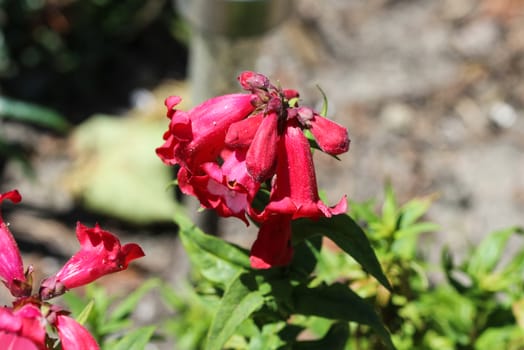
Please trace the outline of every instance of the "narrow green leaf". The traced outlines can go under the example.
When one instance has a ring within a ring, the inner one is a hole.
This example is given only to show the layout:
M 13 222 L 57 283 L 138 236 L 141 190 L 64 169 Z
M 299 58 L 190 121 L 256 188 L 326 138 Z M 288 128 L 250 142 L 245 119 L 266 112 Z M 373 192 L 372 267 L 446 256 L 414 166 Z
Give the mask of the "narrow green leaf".
M 292 222 L 293 234 L 294 239 L 299 240 L 318 235 L 325 235 L 333 241 L 342 249 L 351 256 L 369 273 L 379 281 L 382 285 L 391 290 L 392 288 L 383 272 L 380 264 L 364 232 L 360 227 L 351 217 L 346 214 L 342 214 L 328 218 L 321 218 L 315 221 L 307 219 L 299 219 Z
M 400 228 L 404 228 L 410 226 L 413 224 L 429 210 L 429 208 L 437 196 L 435 194 L 420 198 L 416 198 L 403 205 L 401 208 Z
M 327 334 L 321 339 L 313 341 L 304 341 L 295 343 L 293 347 L 294 350 L 322 350 L 326 349 L 333 350 L 344 350 L 349 337 L 349 328 L 347 322 L 335 322 L 330 328 Z
M 131 293 L 116 306 L 114 310 L 110 315 L 109 318 L 112 322 L 118 320 L 125 318 L 135 310 L 138 303 L 140 302 L 144 295 L 152 289 L 160 286 L 160 280 L 154 279 L 149 279 L 138 288 Z
M 323 100 L 322 108 L 320 114 L 321 116 L 325 117 L 327 116 L 328 108 L 328 100 L 326 95 L 322 88 L 318 85 L 316 85 L 317 88 L 320 92 L 322 96 Z
M 123 338 L 119 339 L 117 343 L 111 346 L 111 350 L 144 350 L 146 346 L 149 342 L 153 335 L 155 331 L 156 326 L 145 326 L 147 327 L 142 327 L 127 333 Z
M 341 321 L 355 322 L 370 326 L 390 349 L 395 349 L 389 334 L 376 313 L 373 306 L 360 297 L 347 286 L 340 283 L 336 283 L 331 285 L 323 285 L 313 288 L 302 285 L 298 286 L 294 289 L 294 293 L 295 309 L 296 313 L 311 316 L 318 316 Z
M 415 223 L 407 227 L 397 230 L 395 234 L 395 239 L 399 239 L 416 236 L 420 234 L 425 233 L 432 232 L 437 230 L 441 227 L 439 225 L 431 222 L 422 222 L 420 223 Z
M 248 318 L 254 312 L 261 308 L 264 303 L 264 294 L 259 288 L 253 274 L 245 273 L 240 273 L 227 288 L 210 327 L 205 348 L 207 350 L 221 350 L 223 346 L 234 333 L 241 323 Z
M 384 202 L 382 208 L 382 220 L 385 226 L 392 232 L 396 229 L 398 218 L 398 207 L 395 194 L 393 189 L 390 183 L 388 182 L 385 189 L 385 197 Z
M 508 239 L 515 233 L 524 234 L 523 228 L 515 227 L 510 228 L 494 232 L 490 234 L 485 238 L 484 238 L 475 250 L 473 251 L 466 267 L 466 272 L 475 278 L 480 279 L 486 274 L 492 271 L 498 263 L 506 246 Z
M 0 97 L 0 116 L 4 116 L 12 118 L 12 119 L 24 122 L 29 122 L 41 126 L 53 129 L 60 132 L 65 132 L 71 127 L 65 118 L 54 110 L 34 104 L 20 101 L 1 96 Z
M 94 305 L 94 300 L 91 300 L 80 313 L 76 318 L 76 321 L 82 325 L 85 325 L 93 309 Z

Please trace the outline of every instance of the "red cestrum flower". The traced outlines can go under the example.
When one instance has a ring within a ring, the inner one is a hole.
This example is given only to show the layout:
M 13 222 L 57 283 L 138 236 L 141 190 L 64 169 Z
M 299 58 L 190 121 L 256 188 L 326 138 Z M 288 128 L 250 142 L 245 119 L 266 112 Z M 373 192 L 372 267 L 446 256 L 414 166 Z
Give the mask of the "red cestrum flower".
M 235 216 L 247 222 L 245 213 L 260 224 L 260 231 L 251 251 L 251 265 L 255 268 L 266 268 L 288 264 L 292 256 L 291 233 L 291 221 L 300 218 L 316 219 L 344 213 L 348 208 L 345 196 L 333 207 L 329 207 L 320 200 L 317 187 L 315 171 L 309 141 L 303 132 L 309 130 L 320 150 L 331 155 L 337 155 L 348 151 L 350 142 L 346 128 L 322 116 L 310 108 L 298 106 L 298 91 L 278 88 L 264 75 L 248 71 L 240 74 L 238 78 L 240 85 L 249 93 L 219 96 L 209 100 L 187 112 L 174 110 L 173 106 L 180 101 L 180 97 L 169 97 L 166 101 L 170 123 L 169 130 L 164 134 L 165 144 L 156 150 L 158 156 L 167 164 L 177 164 L 181 166 L 178 175 L 178 184 L 183 192 L 197 197 L 204 208 L 215 209 L 220 216 Z M 255 210 L 252 206 L 257 193 L 262 188 L 270 192 L 269 201 L 263 209 Z
M 132 260 L 144 256 L 142 249 L 136 244 L 132 243 L 121 246 L 120 241 L 112 233 L 102 230 L 97 224 L 93 229 L 77 223 L 77 236 L 82 247 L 64 266 L 56 275 L 42 281 L 37 294 L 32 295 L 31 265 L 24 274 L 21 255 L 16 242 L 0 214 L 0 277 L 15 298 L 12 307 L 0 307 L 0 343 L 5 349 L 20 350 L 53 350 L 55 341 L 48 333 L 48 329 L 53 329 L 57 332 L 62 350 L 98 350 L 99 347 L 89 331 L 69 316 L 67 311 L 46 301 L 52 297 L 63 294 L 66 290 L 87 284 L 104 275 L 125 269 Z M 0 203 L 7 198 L 16 204 L 22 200 L 18 191 L 14 190 L 0 194 Z

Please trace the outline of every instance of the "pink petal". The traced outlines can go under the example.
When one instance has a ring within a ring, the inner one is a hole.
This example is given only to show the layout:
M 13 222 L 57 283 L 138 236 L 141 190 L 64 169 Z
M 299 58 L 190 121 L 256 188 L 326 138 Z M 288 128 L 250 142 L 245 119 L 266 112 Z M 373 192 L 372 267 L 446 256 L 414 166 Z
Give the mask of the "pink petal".
M 224 146 L 226 132 L 230 125 L 247 117 L 253 112 L 254 108 L 251 103 L 252 95 L 248 94 L 230 94 L 211 98 L 187 112 L 177 110 L 169 115 L 171 119 L 169 130 L 164 134 L 164 144 L 155 150 L 157 154 L 166 164 L 179 164 L 193 171 L 201 164 L 208 161 L 215 161 Z
M 251 117 L 232 124 L 229 128 L 225 138 L 225 144 L 232 148 L 246 148 L 250 145 L 253 140 L 260 125 L 264 117 L 265 116 L 261 113 Z
M 42 282 L 42 288 L 39 294 L 45 299 L 58 295 L 57 293 L 62 291 L 63 287 L 69 289 L 81 286 L 90 283 L 99 278 L 108 274 L 126 269 L 130 261 L 145 255 L 142 250 L 137 244 L 129 244 L 122 247 L 117 237 L 111 233 L 102 229 L 97 225 L 93 228 L 89 228 L 79 223 L 77 225 L 77 236 L 81 245 L 81 249 L 69 260 L 55 276 L 49 278 Z
M 276 180 L 274 184 L 270 198 L 270 202 L 265 209 L 262 215 L 265 216 L 275 213 L 292 215 L 293 219 L 304 217 L 312 218 L 327 217 L 344 212 L 347 208 L 347 204 L 345 198 L 340 201 L 335 208 L 327 207 L 319 198 L 313 161 L 308 141 L 299 126 L 294 122 L 287 126 L 284 136 L 279 145 L 279 149 L 276 176 Z
M 55 327 L 56 326 L 63 350 L 98 350 L 99 347 L 92 335 L 81 325 L 73 319 L 64 315 L 57 315 Z
M 338 155 L 346 152 L 349 150 L 350 140 L 348 136 L 348 132 L 346 128 L 332 121 L 317 114 L 316 113 L 310 123 L 311 127 L 311 131 L 321 149 L 325 152 L 332 155 Z
M 283 266 L 289 264 L 292 258 L 293 250 L 291 243 L 291 215 L 272 215 L 267 220 L 262 223 L 256 240 L 251 249 L 250 257 L 251 267 L 258 269 L 265 269 L 276 266 Z
M 16 242 L 4 220 L 0 214 L 0 277 L 9 289 L 13 296 L 28 296 L 31 292 L 31 286 L 27 284 L 26 278 L 24 274 L 23 262 Z M 13 190 L 0 195 L 0 205 L 3 200 L 7 199 L 15 203 L 21 202 L 21 196 L 17 190 Z
M 261 183 L 270 177 L 274 174 L 277 157 L 277 146 L 279 138 L 278 131 L 278 114 L 273 112 L 266 115 L 261 123 L 249 148 L 246 157 L 246 165 L 248 171 L 255 181 Z
M 42 349 L 36 345 L 29 339 L 10 333 L 5 333 L 0 330 L 0 344 L 2 344 L 2 349 L 9 350 L 37 350 Z

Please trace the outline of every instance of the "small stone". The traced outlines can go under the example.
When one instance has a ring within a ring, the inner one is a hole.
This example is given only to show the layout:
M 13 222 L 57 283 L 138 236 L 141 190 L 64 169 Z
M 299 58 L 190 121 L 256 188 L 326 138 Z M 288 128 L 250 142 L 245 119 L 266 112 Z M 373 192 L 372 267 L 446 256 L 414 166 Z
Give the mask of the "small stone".
M 385 127 L 389 130 L 395 132 L 402 134 L 406 133 L 409 129 L 414 119 L 414 112 L 411 107 L 405 104 L 401 103 L 392 103 L 385 106 L 382 110 L 380 114 L 380 118 Z
M 517 114 L 514 108 L 509 104 L 505 102 L 498 101 L 492 105 L 489 114 L 489 118 L 492 123 L 496 126 L 502 129 L 506 129 L 512 127 L 515 123 L 517 119 Z

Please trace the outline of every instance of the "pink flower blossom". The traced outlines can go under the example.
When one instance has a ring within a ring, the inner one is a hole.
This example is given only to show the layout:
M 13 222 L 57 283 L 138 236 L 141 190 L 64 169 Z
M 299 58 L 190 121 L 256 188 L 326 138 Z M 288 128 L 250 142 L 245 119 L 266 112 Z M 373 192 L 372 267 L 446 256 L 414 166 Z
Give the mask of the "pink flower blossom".
M 329 207 L 319 198 L 313 161 L 309 142 L 303 132 L 310 132 L 319 148 L 325 153 L 337 155 L 348 151 L 350 142 L 346 128 L 321 116 L 310 108 L 298 106 L 299 92 L 274 86 L 267 77 L 258 73 L 247 71 L 240 74 L 237 81 L 249 93 L 219 96 L 205 102 L 186 113 L 173 108 L 181 101 L 178 97 L 171 97 L 166 100 L 170 122 L 169 130 L 164 135 L 165 143 L 157 149 L 158 156 L 167 164 L 177 164 L 181 166 L 178 175 L 178 184 L 183 193 L 197 197 L 204 208 L 215 209 L 220 216 L 236 216 L 248 224 L 246 213 L 260 224 L 260 231 L 251 251 L 251 265 L 256 268 L 266 268 L 288 264 L 292 257 L 291 234 L 291 221 L 300 218 L 316 219 L 343 213 L 347 208 L 346 197 L 342 198 L 335 206 Z M 269 201 L 261 211 L 256 211 L 252 206 L 258 191 L 262 188 L 270 191 Z
M 250 262 L 252 267 L 258 269 L 266 269 L 271 267 L 288 265 L 292 258 L 293 252 L 291 241 L 291 215 L 272 215 L 262 222 L 256 239 L 251 249 L 250 256 Z
M 26 304 L 16 310 L 6 307 L 0 307 L 0 344 L 7 349 L 20 350 L 47 349 L 45 341 L 46 335 L 44 320 L 39 308 L 32 304 Z
M 95 340 L 85 327 L 81 325 L 72 318 L 64 315 L 57 315 L 55 325 L 58 331 L 58 335 L 61 342 L 62 350 L 98 350 L 99 347 Z
M 81 286 L 90 283 L 99 278 L 108 274 L 126 269 L 129 263 L 133 260 L 145 256 L 142 250 L 136 243 L 131 243 L 121 246 L 120 242 L 116 236 L 109 232 L 101 229 L 98 224 L 93 228 L 89 228 L 77 222 L 76 234 L 81 246 L 81 248 L 61 269 L 55 276 L 49 278 L 42 282 L 40 293 L 43 299 L 48 299 L 58 294 L 63 293 L 64 289 L 69 289 Z
M 17 297 L 30 295 L 31 291 L 31 285 L 27 280 L 25 275 L 21 256 L 17 245 L 7 225 L 4 221 L 0 212 L 0 247 L 2 247 L 0 250 L 0 277 L 13 296 Z M 15 203 L 21 202 L 21 196 L 18 191 L 14 190 L 0 194 L 0 205 L 3 200 L 8 199 Z
M 180 101 L 180 97 L 169 97 L 166 101 L 170 123 L 169 128 L 164 135 L 165 144 L 156 149 L 156 153 L 165 163 L 170 165 L 179 164 L 194 172 L 201 163 L 215 160 L 220 154 L 224 146 L 224 141 L 227 130 L 232 123 L 244 119 L 253 112 L 254 107 L 251 103 L 252 96 L 248 94 L 231 94 L 212 98 L 199 105 L 187 112 L 173 109 Z

